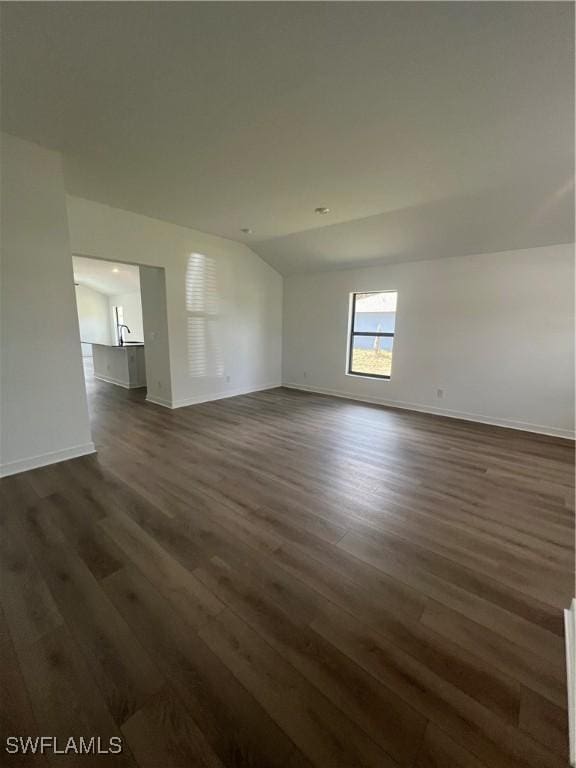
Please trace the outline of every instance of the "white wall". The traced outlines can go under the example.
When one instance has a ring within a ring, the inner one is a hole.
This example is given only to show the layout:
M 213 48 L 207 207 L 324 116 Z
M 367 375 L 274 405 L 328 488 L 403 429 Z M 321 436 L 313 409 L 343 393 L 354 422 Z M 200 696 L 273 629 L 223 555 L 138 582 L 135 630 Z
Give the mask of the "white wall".
M 172 394 L 169 335 L 168 330 L 165 275 L 165 270 L 161 268 L 149 267 L 140 267 L 140 280 L 143 314 L 143 320 L 145 347 L 145 360 L 147 391 L 147 400 L 169 407 L 173 401 Z
M 25 141 L 1 134 L 1 239 L 2 253 L 0 381 L 1 444 L 0 473 L 7 474 L 93 451 L 90 432 L 80 350 L 79 328 L 74 293 L 74 284 L 61 163 L 57 154 Z
M 76 300 L 80 332 L 80 338 L 82 342 L 82 352 L 84 356 L 91 356 L 91 343 L 110 344 L 113 340 L 111 329 L 109 302 L 108 296 L 85 285 L 77 285 L 76 290 Z
M 548 247 L 369 268 L 286 277 L 284 287 L 284 347 L 283 381 L 288 384 L 357 398 L 567 436 L 574 436 L 574 248 L 566 244 Z M 351 291 L 398 290 L 398 303 L 392 377 L 390 381 L 349 376 L 345 374 L 349 296 Z M 437 399 L 437 389 L 444 389 L 444 399 Z
M 225 239 L 78 198 L 67 197 L 72 252 L 78 255 L 98 257 L 111 261 L 135 263 L 165 268 L 172 395 L 172 406 L 177 406 L 279 385 L 281 380 L 282 306 L 282 277 L 244 245 Z M 210 294 L 210 301 L 202 308 L 197 296 Z
M 109 309 L 109 315 L 113 330 L 113 338 L 116 340 L 115 330 L 116 326 L 116 320 L 114 311 L 114 307 L 118 306 L 122 306 L 123 310 L 123 322 L 130 328 L 130 335 L 124 328 L 124 339 L 132 341 L 143 341 L 144 337 L 142 313 L 142 306 L 140 289 L 139 291 L 110 296 L 108 301 Z

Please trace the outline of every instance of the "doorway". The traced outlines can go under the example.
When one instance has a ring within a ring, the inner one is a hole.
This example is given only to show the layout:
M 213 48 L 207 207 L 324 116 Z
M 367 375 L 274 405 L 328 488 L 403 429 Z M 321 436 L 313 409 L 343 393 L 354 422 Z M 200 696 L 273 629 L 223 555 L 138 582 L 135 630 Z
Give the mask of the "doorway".
M 128 389 L 146 389 L 146 373 L 143 314 L 139 267 L 134 265 L 74 256 L 73 266 L 77 308 L 80 333 L 80 345 L 87 391 L 90 395 L 94 390 L 95 380 L 109 386 L 118 386 Z

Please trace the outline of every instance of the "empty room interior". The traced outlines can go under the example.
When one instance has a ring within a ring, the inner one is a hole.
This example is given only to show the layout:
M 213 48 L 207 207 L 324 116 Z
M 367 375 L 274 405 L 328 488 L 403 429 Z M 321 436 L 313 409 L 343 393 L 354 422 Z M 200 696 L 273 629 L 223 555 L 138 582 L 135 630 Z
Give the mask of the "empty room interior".
M 0 2 L 1 118 L 0 764 L 8 766 L 125 766 L 141 768 L 562 768 L 576 764 L 576 636 L 574 562 L 575 259 L 574 244 L 574 3 L 568 2 L 24 2 Z

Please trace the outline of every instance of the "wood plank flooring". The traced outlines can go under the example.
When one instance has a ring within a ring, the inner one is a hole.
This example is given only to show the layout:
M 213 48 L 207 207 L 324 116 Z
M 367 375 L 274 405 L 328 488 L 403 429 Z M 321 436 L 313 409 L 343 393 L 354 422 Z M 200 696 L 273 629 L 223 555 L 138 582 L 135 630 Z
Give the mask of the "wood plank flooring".
M 2 751 L 6 735 L 115 736 L 123 738 L 123 753 L 104 757 L 2 755 L 7 765 L 127 766 L 178 768 L 191 766 L 433 768 L 564 768 L 568 765 L 562 611 L 574 593 L 573 447 L 568 441 L 279 389 L 171 411 L 144 402 L 143 394 L 89 380 L 91 418 L 98 454 L 4 479 L 0 484 L 0 622 Z

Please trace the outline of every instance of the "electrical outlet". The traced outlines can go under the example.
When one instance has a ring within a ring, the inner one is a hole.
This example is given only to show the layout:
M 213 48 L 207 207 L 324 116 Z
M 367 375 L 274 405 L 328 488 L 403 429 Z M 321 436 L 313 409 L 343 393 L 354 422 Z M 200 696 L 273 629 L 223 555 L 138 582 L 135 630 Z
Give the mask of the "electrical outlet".
M 226 378 L 226 382 L 229 383 L 230 383 L 231 378 L 230 375 L 227 375 Z
M 445 390 L 442 388 L 438 388 L 436 392 L 437 398 L 439 399 L 443 399 L 445 394 Z
M 307 379 L 307 371 L 303 371 L 303 378 L 306 379 Z

